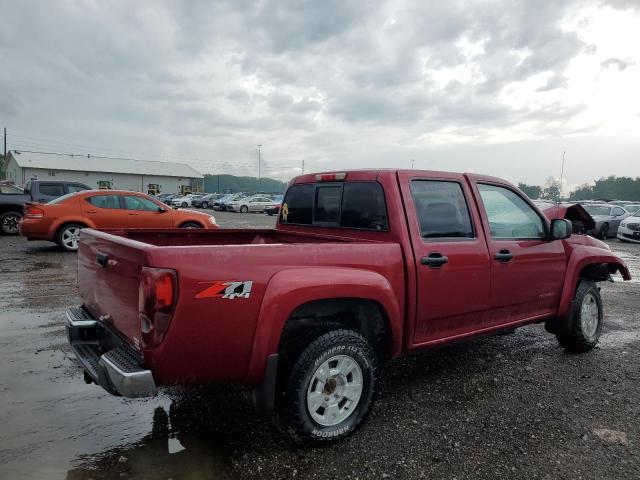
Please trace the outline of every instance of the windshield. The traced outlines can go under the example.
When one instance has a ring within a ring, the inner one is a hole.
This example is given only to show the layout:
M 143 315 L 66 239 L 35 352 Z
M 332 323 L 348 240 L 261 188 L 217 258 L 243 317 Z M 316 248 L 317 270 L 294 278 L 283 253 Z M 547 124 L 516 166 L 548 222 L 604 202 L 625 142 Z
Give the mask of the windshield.
M 72 192 L 65 195 L 56 198 L 46 203 L 49 204 L 57 204 L 61 203 L 80 192 Z
M 609 216 L 611 211 L 611 207 L 604 206 L 598 205 L 587 205 L 583 207 L 585 208 L 585 209 L 590 215 Z

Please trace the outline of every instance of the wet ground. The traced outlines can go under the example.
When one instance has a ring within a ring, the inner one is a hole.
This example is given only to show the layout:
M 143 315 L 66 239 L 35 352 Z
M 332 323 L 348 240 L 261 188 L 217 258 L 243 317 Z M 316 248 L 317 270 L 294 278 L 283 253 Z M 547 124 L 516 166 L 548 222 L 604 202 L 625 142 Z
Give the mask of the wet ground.
M 629 263 L 636 281 L 601 284 L 607 318 L 599 348 L 585 355 L 566 355 L 542 326 L 529 326 L 511 335 L 483 338 L 431 351 L 393 362 L 381 372 L 380 392 L 369 419 L 352 437 L 324 448 L 297 449 L 276 431 L 253 414 L 243 390 L 231 387 L 165 391 L 151 400 L 129 400 L 110 396 L 96 386 L 83 384 L 80 366 L 67 349 L 63 327 L 64 309 L 77 304 L 75 255 L 60 252 L 53 244 L 26 241 L 12 236 L 0 238 L 0 479 L 117 479 L 334 478 L 585 478 L 640 478 L 640 246 L 609 241 L 610 247 Z M 272 226 L 272 216 L 217 213 L 221 226 Z

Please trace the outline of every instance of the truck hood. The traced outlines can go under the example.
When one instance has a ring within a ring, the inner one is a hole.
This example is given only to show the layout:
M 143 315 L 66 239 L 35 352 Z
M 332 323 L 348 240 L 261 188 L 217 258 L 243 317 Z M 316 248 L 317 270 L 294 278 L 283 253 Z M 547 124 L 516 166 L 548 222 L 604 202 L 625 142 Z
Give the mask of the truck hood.
M 578 221 L 582 222 L 586 231 L 595 228 L 595 219 L 598 217 L 592 217 L 580 204 L 574 203 L 558 203 L 550 206 L 542 210 L 545 215 L 549 220 L 558 219 L 566 219 L 573 222 Z

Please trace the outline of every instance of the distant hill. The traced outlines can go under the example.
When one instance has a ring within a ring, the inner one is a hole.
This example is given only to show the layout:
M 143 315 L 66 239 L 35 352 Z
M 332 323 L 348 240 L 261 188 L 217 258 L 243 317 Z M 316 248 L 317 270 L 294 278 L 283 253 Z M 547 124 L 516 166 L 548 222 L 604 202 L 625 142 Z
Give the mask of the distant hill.
M 278 180 L 267 178 L 245 177 L 224 174 L 218 175 L 205 174 L 204 179 L 204 191 L 208 193 L 221 192 L 254 192 L 277 193 L 283 193 L 286 187 L 286 183 Z

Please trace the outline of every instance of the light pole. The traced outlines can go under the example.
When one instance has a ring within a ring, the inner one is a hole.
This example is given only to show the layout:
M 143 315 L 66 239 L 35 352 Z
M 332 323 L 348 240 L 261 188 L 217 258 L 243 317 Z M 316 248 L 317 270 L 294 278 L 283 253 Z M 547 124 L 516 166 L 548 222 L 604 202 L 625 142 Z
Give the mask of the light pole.
M 258 180 L 260 180 L 261 176 L 261 150 L 262 144 L 259 144 L 257 145 L 258 149 Z
M 566 151 L 563 151 L 562 162 L 561 172 L 560 181 L 560 186 L 559 188 L 560 192 L 560 196 L 562 196 L 563 178 L 564 171 L 565 157 Z

